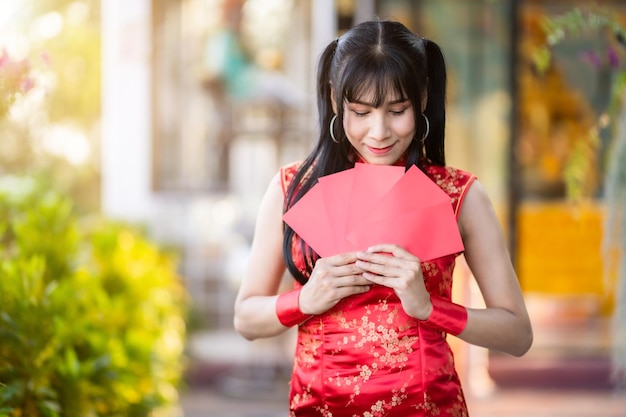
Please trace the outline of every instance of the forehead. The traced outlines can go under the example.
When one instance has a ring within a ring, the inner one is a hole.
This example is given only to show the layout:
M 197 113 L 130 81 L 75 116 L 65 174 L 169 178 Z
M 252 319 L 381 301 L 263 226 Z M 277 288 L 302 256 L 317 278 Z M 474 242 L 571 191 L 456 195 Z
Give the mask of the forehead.
M 351 89 L 348 85 L 344 95 L 345 101 L 352 103 L 359 103 L 371 105 L 377 107 L 386 104 L 390 104 L 407 101 L 408 98 L 400 84 L 389 79 L 381 80 L 374 79 L 369 82 L 365 82 L 354 84 Z
M 364 94 L 358 97 L 355 97 L 351 100 L 347 100 L 347 101 L 355 103 L 374 104 L 372 103 L 389 104 L 399 103 L 403 102 L 408 101 L 408 98 L 400 94 L 397 94 L 393 92 L 389 93 L 379 97 L 375 94 Z

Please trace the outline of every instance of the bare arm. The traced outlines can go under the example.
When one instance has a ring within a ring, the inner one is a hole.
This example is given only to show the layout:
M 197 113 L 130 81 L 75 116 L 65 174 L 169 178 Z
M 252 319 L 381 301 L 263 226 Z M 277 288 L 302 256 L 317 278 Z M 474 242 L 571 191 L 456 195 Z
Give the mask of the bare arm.
M 478 284 L 486 305 L 485 309 L 468 309 L 468 321 L 464 331 L 458 336 L 462 339 L 473 344 L 519 356 L 527 352 L 533 341 L 533 332 L 517 277 L 512 265 L 503 234 L 494 209 L 482 185 L 476 180 L 467 192 L 459 215 L 459 224 L 465 247 L 465 258 Z
M 236 330 L 247 339 L 253 339 L 278 335 L 287 330 L 279 321 L 275 311 L 275 305 L 278 291 L 285 269 L 282 253 L 282 244 L 283 234 L 282 217 L 283 195 L 278 176 L 274 176 L 263 198 L 258 212 L 251 252 L 246 274 L 239 290 L 235 303 L 235 312 L 234 325 Z

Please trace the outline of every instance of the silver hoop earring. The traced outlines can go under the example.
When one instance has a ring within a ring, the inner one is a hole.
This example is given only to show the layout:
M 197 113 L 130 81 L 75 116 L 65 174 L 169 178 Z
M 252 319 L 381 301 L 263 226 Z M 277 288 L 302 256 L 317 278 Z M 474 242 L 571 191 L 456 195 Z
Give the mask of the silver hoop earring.
M 425 121 L 426 126 L 426 130 L 421 140 L 423 144 L 429 134 L 430 128 L 429 124 L 429 120 L 425 114 L 423 112 L 422 115 Z
M 334 134 L 334 124 L 337 118 L 337 117 L 336 113 L 331 119 L 329 129 L 331 138 L 334 142 L 338 144 L 340 143 L 336 138 Z

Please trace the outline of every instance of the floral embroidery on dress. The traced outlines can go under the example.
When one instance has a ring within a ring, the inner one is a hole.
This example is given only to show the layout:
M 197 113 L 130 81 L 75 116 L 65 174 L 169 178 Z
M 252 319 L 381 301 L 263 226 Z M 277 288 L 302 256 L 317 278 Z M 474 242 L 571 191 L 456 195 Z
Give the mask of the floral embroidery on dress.
M 290 409 L 293 410 L 297 408 L 301 404 L 305 404 L 313 399 L 313 396 L 311 392 L 311 383 L 302 390 L 291 397 L 290 404 Z M 296 415 L 292 410 L 289 415 L 295 416 Z
M 424 411 L 427 414 L 422 415 L 430 417 L 433 416 L 440 416 L 441 412 L 436 403 L 432 401 L 432 398 L 424 391 L 423 398 L 423 402 L 414 406 L 416 409 Z
M 393 389 L 391 392 L 392 396 L 390 401 L 388 402 L 381 400 L 377 401 L 370 409 L 370 410 L 363 413 L 363 417 L 383 417 L 388 415 L 389 411 L 403 403 L 408 397 L 408 393 L 406 392 L 406 388 L 409 384 L 404 384 L 402 388 L 398 389 Z M 357 414 L 354 413 L 352 417 L 362 417 Z
M 303 338 L 302 343 L 302 348 L 299 352 L 298 356 L 296 359 L 298 362 L 298 366 L 305 368 L 310 368 L 315 362 L 317 357 L 319 357 L 318 349 L 322 346 L 322 341 L 318 338 L 309 338 L 307 339 Z
M 341 376 L 337 373 L 327 378 L 329 384 L 338 387 L 351 387 L 350 399 L 347 404 L 352 404 L 370 378 L 382 369 L 391 369 L 402 370 L 406 365 L 413 350 L 413 346 L 419 337 L 416 336 L 399 335 L 412 326 L 402 325 L 398 317 L 400 313 L 400 307 L 396 306 L 390 308 L 386 300 L 380 300 L 376 305 L 364 307 L 365 314 L 358 318 L 347 319 L 343 310 L 337 310 L 328 316 L 344 331 L 345 336 L 337 340 L 331 354 L 337 354 L 345 350 L 362 352 L 369 360 L 364 364 L 357 364 L 355 373 L 348 376 Z M 413 322 L 412 327 L 417 325 Z
M 447 409 L 447 411 L 451 417 L 468 417 L 468 413 L 465 404 L 462 392 L 459 390 L 457 397 L 457 401 L 452 408 Z

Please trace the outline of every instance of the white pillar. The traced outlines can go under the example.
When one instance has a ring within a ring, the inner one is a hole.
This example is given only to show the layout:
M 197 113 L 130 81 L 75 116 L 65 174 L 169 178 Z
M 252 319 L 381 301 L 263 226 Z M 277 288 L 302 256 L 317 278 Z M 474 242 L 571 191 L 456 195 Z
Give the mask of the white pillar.
M 315 0 L 311 2 L 311 26 L 312 30 L 311 41 L 313 57 L 312 61 L 316 65 L 320 55 L 330 41 L 337 37 L 337 18 L 334 0 Z
M 151 79 L 150 75 L 151 47 L 151 0 L 107 0 L 101 2 L 102 24 L 102 153 L 102 209 L 104 214 L 110 217 L 133 221 L 145 221 L 149 213 L 151 190 Z
M 375 19 L 375 0 L 360 0 L 356 2 L 356 7 L 354 19 L 355 24 Z
M 317 87 L 317 68 L 319 61 L 319 57 L 330 41 L 337 37 L 337 16 L 334 0 L 311 0 L 311 63 L 312 61 L 310 80 L 312 80 L 312 91 L 315 92 Z M 317 107 L 315 101 L 315 94 L 313 94 L 313 100 L 312 107 L 317 113 Z M 316 114 L 313 120 L 317 120 L 317 114 Z

